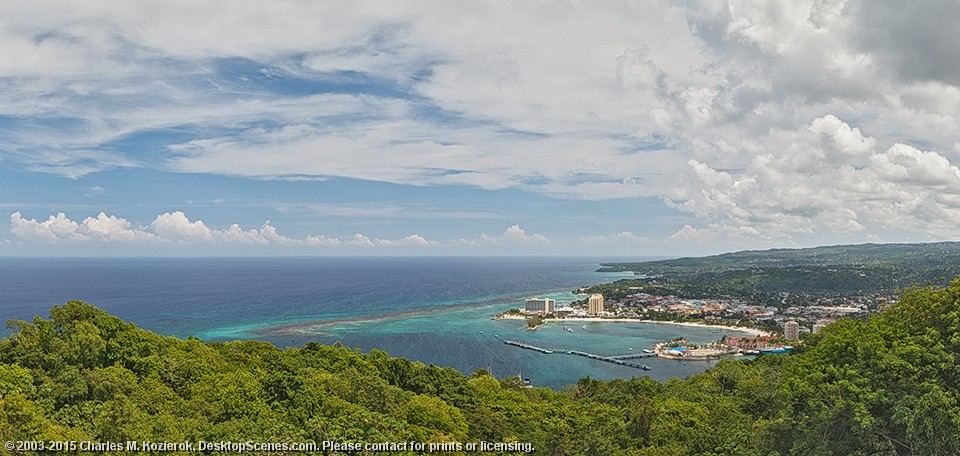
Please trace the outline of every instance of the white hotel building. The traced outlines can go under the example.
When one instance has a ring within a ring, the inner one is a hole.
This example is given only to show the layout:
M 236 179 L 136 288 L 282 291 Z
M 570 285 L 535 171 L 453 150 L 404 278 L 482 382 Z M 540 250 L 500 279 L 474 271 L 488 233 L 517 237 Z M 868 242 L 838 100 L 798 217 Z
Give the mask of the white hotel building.
M 555 299 L 534 297 L 525 300 L 524 312 L 530 314 L 538 314 L 542 315 L 551 314 L 556 312 L 556 304 Z

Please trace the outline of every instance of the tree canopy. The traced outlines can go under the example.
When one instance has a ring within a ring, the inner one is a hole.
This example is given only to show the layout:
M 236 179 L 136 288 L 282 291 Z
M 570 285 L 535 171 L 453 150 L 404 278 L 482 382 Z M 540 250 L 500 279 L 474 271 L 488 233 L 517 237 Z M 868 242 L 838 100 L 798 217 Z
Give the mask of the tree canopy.
M 764 356 L 753 361 L 725 360 L 700 375 L 661 383 L 645 377 L 607 381 L 585 378 L 561 391 L 525 387 L 514 378 L 495 379 L 482 369 L 467 377 L 456 370 L 393 357 L 377 349 L 367 353 L 337 345 L 307 344 L 300 348 L 281 349 L 260 341 L 211 342 L 164 337 L 136 327 L 83 302 L 72 301 L 52 309 L 49 318 L 9 322 L 13 334 L 0 341 L 0 438 L 6 441 L 232 441 L 297 442 L 332 440 L 346 442 L 528 442 L 542 455 L 848 455 L 852 454 L 929 455 L 960 454 L 960 280 L 944 288 L 906 289 L 897 305 L 866 321 L 838 320 L 797 347 L 796 354 Z

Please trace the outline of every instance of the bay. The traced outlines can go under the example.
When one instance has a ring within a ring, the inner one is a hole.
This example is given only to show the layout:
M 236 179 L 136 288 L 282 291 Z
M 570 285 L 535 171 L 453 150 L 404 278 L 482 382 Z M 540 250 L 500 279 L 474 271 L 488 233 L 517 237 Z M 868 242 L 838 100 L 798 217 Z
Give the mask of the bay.
M 594 272 L 601 261 L 616 261 L 610 258 L 373 257 L 296 258 L 0 258 L 0 316 L 5 320 L 46 316 L 51 307 L 73 299 L 86 301 L 141 327 L 161 334 L 209 340 L 262 339 L 280 346 L 300 346 L 306 342 L 341 343 L 365 351 L 376 348 L 397 356 L 455 368 L 467 374 L 480 367 L 490 370 L 495 376 L 522 375 L 537 385 L 560 389 L 584 377 L 607 379 L 647 375 L 662 381 L 674 376 L 686 377 L 709 367 L 713 362 L 678 362 L 656 359 L 643 360 L 654 369 L 646 371 L 570 355 L 548 355 L 503 344 L 508 339 L 564 350 L 575 349 L 603 355 L 627 354 L 679 335 L 701 343 L 718 339 L 722 335 L 705 328 L 639 323 L 588 323 L 572 332 L 552 323 L 530 332 L 520 320 L 490 320 L 491 316 L 522 305 L 523 298 L 536 295 L 549 296 L 564 304 L 578 298 L 569 291 L 581 286 L 614 280 L 625 275 Z

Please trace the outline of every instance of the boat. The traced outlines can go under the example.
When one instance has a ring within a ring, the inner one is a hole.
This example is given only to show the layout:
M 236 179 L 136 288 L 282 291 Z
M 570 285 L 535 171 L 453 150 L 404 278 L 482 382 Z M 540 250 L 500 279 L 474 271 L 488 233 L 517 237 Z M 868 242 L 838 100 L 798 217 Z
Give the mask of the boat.
M 584 325 L 582 326 L 582 330 L 586 330 L 588 328 L 586 327 L 588 326 Z
M 569 332 L 573 332 L 573 329 L 567 326 L 565 326 L 564 325 L 563 330 Z
M 645 353 L 650 354 L 654 353 L 654 351 L 649 349 L 643 349 L 642 351 Z
M 640 367 L 641 369 L 646 371 L 647 370 L 652 370 L 652 367 L 651 367 L 647 365 L 640 365 Z
M 633 347 L 629 347 L 628 349 L 629 351 L 633 351 Z

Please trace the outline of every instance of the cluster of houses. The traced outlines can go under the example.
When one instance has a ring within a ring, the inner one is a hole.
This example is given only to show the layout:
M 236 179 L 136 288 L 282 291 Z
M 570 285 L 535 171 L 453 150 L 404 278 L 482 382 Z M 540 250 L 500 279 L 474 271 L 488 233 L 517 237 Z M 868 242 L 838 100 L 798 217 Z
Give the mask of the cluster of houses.
M 684 299 L 672 295 L 664 296 L 638 292 L 621 299 L 606 299 L 600 294 L 589 295 L 586 307 L 558 306 L 554 299 L 536 297 L 525 300 L 522 314 L 569 318 L 597 317 L 606 318 L 629 318 L 663 320 L 702 319 L 709 323 L 728 325 L 745 325 L 783 331 L 785 341 L 796 341 L 805 333 L 817 333 L 829 323 L 841 317 L 864 318 L 871 312 L 881 309 L 895 302 L 894 298 L 872 296 L 860 298 L 844 298 L 839 302 L 834 299 L 815 300 L 808 305 L 787 307 L 763 306 L 737 299 L 718 298 L 712 299 Z
M 759 305 L 738 299 L 717 298 L 713 299 L 684 299 L 672 295 L 664 296 L 638 292 L 621 299 L 609 299 L 604 302 L 604 316 L 616 318 L 667 319 L 677 320 L 685 317 L 700 319 L 717 324 L 736 325 L 747 324 L 755 327 L 780 328 L 790 341 L 798 340 L 801 333 L 817 333 L 825 326 L 840 317 L 864 318 L 870 313 L 895 302 L 893 297 L 881 297 L 845 298 L 840 302 L 833 300 L 814 301 L 809 306 L 793 306 L 785 308 Z M 584 309 L 570 309 L 574 311 Z

